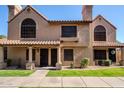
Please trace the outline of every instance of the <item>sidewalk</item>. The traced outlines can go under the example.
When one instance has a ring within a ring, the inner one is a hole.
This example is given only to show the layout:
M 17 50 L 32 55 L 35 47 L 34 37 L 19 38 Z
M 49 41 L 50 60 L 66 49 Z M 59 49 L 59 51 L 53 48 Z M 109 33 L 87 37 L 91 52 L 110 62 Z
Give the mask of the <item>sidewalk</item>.
M 28 77 L 0 77 L 0 87 L 5 87 L 3 88 L 8 87 L 35 87 L 37 88 L 42 87 L 40 88 L 45 87 L 62 87 L 60 88 L 67 87 L 78 87 L 82 88 L 87 87 L 97 87 L 101 88 L 106 87 L 123 87 L 124 89 L 124 77 L 45 77 L 46 73 L 47 75 L 48 70 L 38 70 L 30 76 Z

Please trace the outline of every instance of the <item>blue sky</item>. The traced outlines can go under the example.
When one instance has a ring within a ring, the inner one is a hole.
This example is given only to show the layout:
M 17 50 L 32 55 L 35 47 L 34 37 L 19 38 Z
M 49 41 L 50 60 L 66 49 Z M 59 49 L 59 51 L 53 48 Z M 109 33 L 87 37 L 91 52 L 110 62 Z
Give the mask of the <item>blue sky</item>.
M 82 18 L 81 12 L 82 10 L 82 6 L 76 5 L 67 6 L 65 5 L 52 5 L 46 6 L 48 5 L 44 5 L 40 6 L 33 6 L 35 9 L 44 15 L 49 19 L 53 19 L 57 20 L 55 19 L 62 20 L 60 19 L 67 20 L 81 20 Z M 93 7 L 93 17 L 94 19 L 97 15 L 101 14 L 103 16 L 114 25 L 117 27 L 117 40 L 122 41 L 120 42 L 124 42 L 124 6 L 107 6 L 107 5 L 105 6 L 97 5 Z M 0 6 L 0 34 L 7 35 L 7 28 L 8 30 L 7 26 L 8 16 L 8 11 L 7 6 Z

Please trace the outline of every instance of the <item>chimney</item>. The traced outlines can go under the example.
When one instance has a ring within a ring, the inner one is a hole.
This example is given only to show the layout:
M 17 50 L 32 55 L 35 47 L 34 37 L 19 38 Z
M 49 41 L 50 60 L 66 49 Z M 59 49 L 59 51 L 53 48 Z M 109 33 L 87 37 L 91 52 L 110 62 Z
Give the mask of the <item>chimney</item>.
M 7 14 L 9 14 L 8 19 L 9 20 L 10 20 L 23 9 L 22 8 L 20 5 L 8 5 L 8 7 L 9 13 Z
M 92 21 L 92 7 L 94 6 L 90 5 L 83 5 L 82 13 L 83 21 Z

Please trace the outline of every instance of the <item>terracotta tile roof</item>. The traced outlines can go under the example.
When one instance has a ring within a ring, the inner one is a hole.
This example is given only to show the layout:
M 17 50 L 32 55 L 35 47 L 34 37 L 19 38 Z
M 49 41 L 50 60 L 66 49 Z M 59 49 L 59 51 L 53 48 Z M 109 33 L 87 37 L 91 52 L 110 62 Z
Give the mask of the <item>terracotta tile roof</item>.
M 14 40 L 0 39 L 0 45 L 59 45 L 60 43 L 60 41 L 26 41 Z
M 77 20 L 48 20 L 49 23 L 89 23 L 93 21 L 89 21 Z
M 106 46 L 111 47 L 124 47 L 124 43 L 114 42 L 109 42 L 99 41 L 95 41 L 97 42 L 93 42 L 93 46 L 96 47 L 108 47 Z

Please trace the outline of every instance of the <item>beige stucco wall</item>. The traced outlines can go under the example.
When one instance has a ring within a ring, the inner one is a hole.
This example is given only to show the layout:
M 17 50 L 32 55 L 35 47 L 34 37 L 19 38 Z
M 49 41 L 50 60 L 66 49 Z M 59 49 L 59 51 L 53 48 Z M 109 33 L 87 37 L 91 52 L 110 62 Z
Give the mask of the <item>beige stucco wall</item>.
M 91 57 L 89 56 L 91 56 L 89 52 L 90 52 L 90 49 L 86 47 L 65 47 L 61 48 L 61 57 L 62 65 L 65 66 L 70 66 L 71 61 L 64 61 L 64 49 L 73 49 L 74 51 L 74 61 L 73 61 L 76 67 L 78 66 L 79 68 L 80 64 L 80 61 L 81 59 L 86 57 L 89 58 Z M 20 63 L 18 63 L 21 58 L 21 64 L 24 66 L 27 61 L 26 58 L 26 49 L 28 48 L 24 47 L 26 48 L 22 47 L 8 47 L 8 59 L 12 59 L 13 65 L 17 65 Z M 35 55 L 36 59 L 35 61 L 34 61 L 36 66 L 40 66 L 40 50 L 39 49 L 41 48 L 35 48 L 36 50 L 36 57 Z M 90 66 L 92 64 L 91 60 L 90 62 Z
M 86 57 L 90 59 L 90 61 L 89 65 L 94 65 L 95 63 L 93 60 L 93 52 L 92 48 L 88 47 L 62 47 L 61 50 L 61 61 L 63 66 L 70 66 L 71 62 L 74 62 L 75 67 L 80 67 L 80 63 L 81 59 Z M 26 49 L 28 48 L 24 47 L 26 48 L 22 47 L 23 48 L 19 47 L 8 47 L 8 58 L 11 59 L 12 59 L 13 63 L 13 65 L 18 65 L 19 60 L 21 59 L 22 65 L 23 66 L 25 66 L 26 61 L 27 63 L 26 56 Z M 64 61 L 64 49 L 73 49 L 74 53 L 74 58 L 73 56 L 74 60 L 72 61 Z M 36 53 L 35 57 L 36 57 L 35 61 L 33 61 L 37 67 L 40 66 L 40 49 L 43 48 L 43 47 L 39 48 L 34 48 L 36 49 Z M 108 48 L 102 48 L 98 47 L 100 48 L 93 48 L 96 49 L 100 50 L 104 50 L 108 51 Z M 118 53 L 116 55 L 117 62 L 120 60 Z M 58 47 L 53 47 L 56 48 Z M 106 55 L 107 57 L 107 54 Z
M 80 67 L 80 65 L 81 59 L 86 57 L 90 59 L 91 57 L 90 49 L 87 47 L 63 47 L 62 50 L 61 54 L 62 58 L 61 56 L 62 65 L 65 66 L 70 66 L 71 63 L 74 62 L 74 66 L 76 67 Z M 72 61 L 64 61 L 64 49 L 73 49 L 74 56 L 73 54 L 73 56 L 74 60 Z M 93 64 L 91 60 L 90 61 L 89 65 L 92 65 Z
M 26 59 L 26 48 L 20 47 L 8 47 L 8 53 L 7 51 L 8 55 L 8 59 L 12 59 L 12 64 L 14 65 L 18 65 L 20 60 L 21 60 L 21 64 L 25 65 Z
M 107 42 L 115 42 L 116 40 L 116 29 L 113 27 L 100 16 L 98 16 L 92 23 L 92 27 L 91 32 L 92 30 L 92 37 L 93 35 L 92 40 L 94 40 L 94 28 L 99 25 L 101 25 L 105 27 L 106 31 L 106 35 L 107 39 L 106 37 Z
M 60 46 L 62 47 L 61 56 L 62 64 L 68 66 L 66 65 L 70 65 L 71 62 L 65 62 L 63 59 L 63 49 L 66 48 L 70 48 L 74 49 L 74 61 L 76 66 L 79 66 L 80 62 L 81 59 L 85 57 L 91 58 L 90 59 L 90 65 L 93 65 L 93 51 L 92 42 L 94 39 L 94 28 L 98 25 L 102 25 L 105 27 L 107 34 L 106 32 L 107 37 L 107 41 L 116 41 L 116 29 L 114 28 L 107 22 L 101 17 L 99 17 L 93 21 L 93 23 L 89 25 L 88 23 L 84 23 L 74 24 L 76 23 L 70 24 L 64 24 L 56 23 L 52 24 L 48 23 L 45 19 L 40 16 L 35 12 L 32 9 L 30 13 L 25 10 L 24 12 L 23 12 L 19 15 L 13 20 L 8 24 L 8 39 L 13 40 L 60 40 L 61 38 L 61 26 L 70 25 L 68 26 L 73 25 L 77 26 L 77 37 L 78 42 L 61 42 Z M 35 21 L 37 26 L 36 27 L 36 38 L 28 39 L 20 38 L 21 28 L 21 24 L 24 19 L 27 19 L 25 18 L 30 18 L 34 20 Z M 26 60 L 25 59 L 26 55 L 26 46 L 25 48 L 17 47 L 9 47 L 8 50 L 8 58 L 14 59 L 12 60 L 14 61 L 12 62 L 17 63 L 19 59 L 20 57 L 25 64 Z M 40 50 L 37 50 L 36 48 L 36 66 L 39 66 L 40 64 Z M 101 20 L 98 19 L 101 18 Z M 89 27 L 90 25 L 90 29 Z M 67 39 L 69 39 L 68 37 Z
M 0 47 L 0 62 L 3 62 L 3 47 Z
M 50 34 L 54 39 L 56 37 L 57 40 L 57 36 L 56 35 L 58 34 L 52 34 L 54 35 L 53 37 L 50 31 L 52 31 L 48 29 L 49 27 L 48 28 L 49 25 L 47 21 L 42 18 L 40 17 L 42 16 L 40 16 L 33 11 L 32 10 L 29 14 L 27 11 L 22 12 L 20 15 L 19 15 L 12 21 L 9 23 L 8 34 L 8 39 L 21 39 L 23 38 L 20 38 L 21 26 L 22 21 L 27 18 L 29 18 L 33 19 L 36 23 L 37 27 L 36 25 L 36 38 L 32 40 L 42 39 L 46 39 L 47 40 L 49 38 L 51 38 L 47 35 Z M 55 33 L 57 33 L 56 31 Z
M 75 24 L 54 24 L 50 23 L 52 24 L 49 23 L 40 16 L 35 12 L 32 9 L 30 13 L 29 14 L 26 10 L 19 15 L 13 20 L 8 24 L 8 39 L 17 40 L 59 40 L 61 37 L 61 26 L 66 25 L 73 25 L 77 26 L 77 37 L 80 44 L 84 43 L 85 45 L 89 43 L 89 27 L 88 23 L 77 24 L 73 23 Z M 35 21 L 37 26 L 36 27 L 36 38 L 28 39 L 20 38 L 21 28 L 21 24 L 24 19 L 27 19 L 25 18 L 30 18 L 34 20 Z
M 20 60 L 21 60 L 22 67 L 23 66 L 25 66 L 25 63 L 29 61 L 26 60 L 26 49 L 28 49 L 28 47 L 8 47 L 8 59 L 12 59 L 12 64 L 14 65 L 18 65 Z M 39 48 L 32 48 L 35 49 L 36 53 L 35 51 L 36 55 L 35 53 L 35 61 L 33 61 L 37 67 L 38 66 L 40 65 L 40 53 Z

